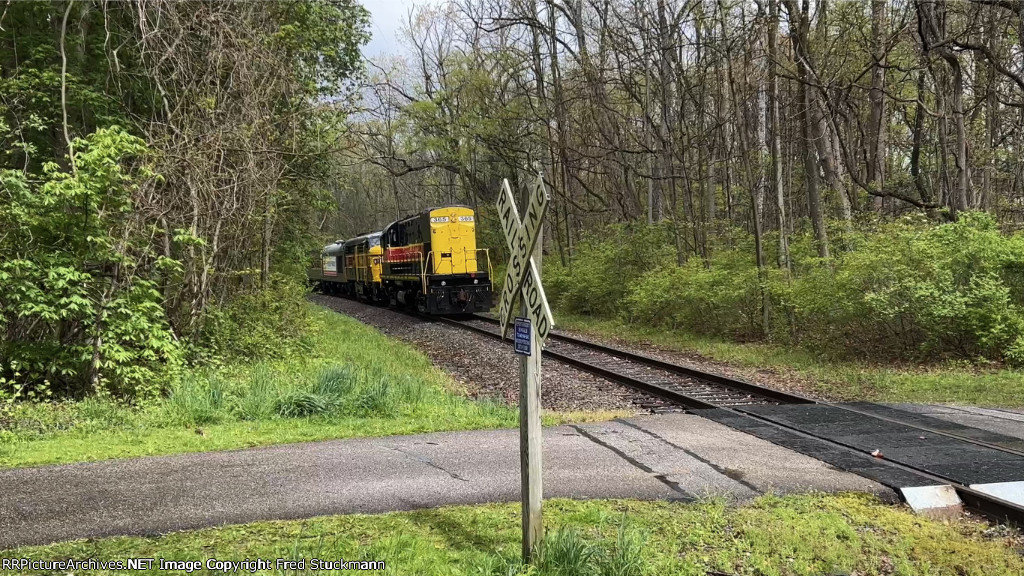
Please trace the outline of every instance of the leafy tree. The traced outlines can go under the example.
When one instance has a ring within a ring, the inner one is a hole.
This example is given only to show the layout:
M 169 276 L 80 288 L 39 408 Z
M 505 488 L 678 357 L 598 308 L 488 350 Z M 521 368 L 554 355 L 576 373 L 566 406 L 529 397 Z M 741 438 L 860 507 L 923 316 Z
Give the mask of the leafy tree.
M 181 359 L 181 351 L 164 316 L 158 284 L 161 272 L 179 270 L 182 263 L 158 256 L 151 247 L 152 230 L 133 213 L 133 197 L 144 181 L 153 177 L 145 168 L 146 145 L 142 140 L 114 127 L 75 141 L 77 171 L 73 175 L 48 162 L 41 180 L 27 178 L 22 172 L 7 170 L 0 175 L 0 230 L 0 324 L 4 337 L 0 345 L 5 370 L 18 371 L 30 385 L 55 387 L 59 392 L 72 394 L 103 393 L 145 398 L 155 395 Z
M 232 346 L 248 347 L 240 331 L 224 324 L 234 300 L 268 301 L 259 292 L 278 289 L 275 276 L 290 276 L 284 283 L 298 283 L 308 250 L 319 243 L 318 216 L 329 200 L 329 183 L 336 177 L 333 152 L 344 138 L 346 116 L 351 107 L 355 79 L 363 70 L 358 48 L 367 40 L 368 13 L 354 0 L 239 2 L 153 0 L 122 2 L 91 0 L 75 2 L 7 2 L 0 13 L 0 171 L 0 391 L 51 386 L 61 394 L 110 393 L 121 397 L 145 399 L 157 393 L 188 352 L 214 342 L 217 353 L 232 353 Z M 285 290 L 291 299 L 301 298 L 301 291 Z

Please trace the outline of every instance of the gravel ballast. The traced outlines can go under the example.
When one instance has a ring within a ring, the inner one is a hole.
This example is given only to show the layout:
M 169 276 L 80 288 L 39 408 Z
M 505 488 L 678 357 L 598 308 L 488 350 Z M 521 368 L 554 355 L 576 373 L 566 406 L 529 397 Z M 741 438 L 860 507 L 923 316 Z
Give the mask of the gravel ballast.
M 510 346 L 477 334 L 394 310 L 338 297 L 315 294 L 309 297 L 312 302 L 356 319 L 388 335 L 410 343 L 427 355 L 435 365 L 449 374 L 464 387 L 470 397 L 497 399 L 509 405 L 518 404 L 519 376 L 519 363 Z M 562 412 L 585 411 L 624 411 L 637 414 L 650 413 L 643 405 L 658 402 L 647 395 L 556 361 L 547 360 L 543 365 L 542 407 L 547 410 Z

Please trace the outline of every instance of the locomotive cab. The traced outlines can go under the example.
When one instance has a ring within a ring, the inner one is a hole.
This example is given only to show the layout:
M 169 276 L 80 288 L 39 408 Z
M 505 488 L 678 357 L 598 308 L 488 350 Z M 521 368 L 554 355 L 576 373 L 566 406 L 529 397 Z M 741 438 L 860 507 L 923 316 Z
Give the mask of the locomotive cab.
M 361 236 L 345 242 L 344 246 L 345 278 L 348 292 L 364 300 L 376 302 L 386 300 L 381 283 L 382 259 L 382 249 L 380 244 L 381 232 Z

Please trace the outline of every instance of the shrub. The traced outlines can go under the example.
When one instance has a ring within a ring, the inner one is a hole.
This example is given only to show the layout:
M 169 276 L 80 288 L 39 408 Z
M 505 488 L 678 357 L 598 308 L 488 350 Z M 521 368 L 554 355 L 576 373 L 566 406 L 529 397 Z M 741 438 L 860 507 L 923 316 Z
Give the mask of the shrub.
M 708 268 L 701 262 L 692 260 L 682 267 L 667 267 L 654 270 L 639 279 L 631 288 L 623 300 L 623 317 L 632 321 L 665 326 L 671 328 L 685 328 L 696 333 L 746 338 L 757 334 L 760 326 L 760 302 L 759 283 L 756 267 L 741 263 L 737 252 L 722 254 L 714 266 Z
M 1004 236 L 988 214 L 965 214 L 956 222 L 934 226 L 911 219 L 885 225 L 868 233 L 850 251 L 836 255 L 834 270 L 823 266 L 812 272 L 794 275 L 788 301 L 805 342 L 833 349 L 849 348 L 859 354 L 918 359 L 949 357 L 1010 359 L 1007 352 L 1024 331 L 1021 286 L 1024 255 L 1020 237 Z
M 211 309 L 205 318 L 199 341 L 199 347 L 194 350 L 194 355 L 234 359 L 260 360 L 285 357 L 291 354 L 303 354 L 310 349 L 306 332 L 310 324 L 309 309 L 305 304 L 307 289 L 303 283 L 292 278 L 274 275 L 269 286 L 240 293 L 225 304 Z
M 161 267 L 181 263 L 154 255 L 150 241 L 153 231 L 139 223 L 132 209 L 133 196 L 154 176 L 145 169 L 146 144 L 116 126 L 74 141 L 76 171 L 70 174 L 51 162 L 45 166 L 41 178 L 31 178 L 19 170 L 0 170 L 0 316 L 0 357 L 19 366 L 18 374 L 0 365 L 0 397 L 12 395 L 14 382 L 22 387 L 22 394 L 37 388 L 51 389 L 59 395 L 74 397 L 103 392 L 125 400 L 144 401 L 155 398 L 174 376 L 181 362 L 181 351 L 166 320 L 159 290 Z
M 606 315 L 615 314 L 618 305 L 633 284 L 649 271 L 659 269 L 674 261 L 671 232 L 665 225 L 650 226 L 640 224 L 636 225 L 611 225 L 601 233 L 587 236 L 578 244 L 570 267 L 563 267 L 558 263 L 545 264 L 543 270 L 545 285 L 550 301 L 567 310 L 578 313 Z
M 1024 235 L 1002 235 L 990 215 L 966 212 L 958 221 L 936 225 L 916 216 L 843 233 L 843 248 L 827 261 L 817 257 L 811 233 L 794 234 L 791 244 L 792 273 L 770 267 L 759 277 L 749 238 L 730 239 L 729 245 L 713 246 L 710 262 L 694 260 L 676 267 L 661 246 L 648 247 L 652 257 L 636 260 L 650 267 L 639 271 L 624 264 L 638 251 L 637 245 L 657 239 L 650 231 L 625 237 L 622 228 L 613 229 L 603 241 L 593 240 L 579 251 L 571 269 L 557 269 L 549 276 L 562 310 L 620 317 L 629 321 L 709 335 L 743 339 L 765 337 L 792 342 L 831 355 L 919 360 L 951 358 L 997 359 L 1024 364 Z M 768 326 L 763 326 L 763 303 L 768 302 Z M 625 248 L 616 256 L 614 245 Z M 613 270 L 619 261 L 623 270 Z

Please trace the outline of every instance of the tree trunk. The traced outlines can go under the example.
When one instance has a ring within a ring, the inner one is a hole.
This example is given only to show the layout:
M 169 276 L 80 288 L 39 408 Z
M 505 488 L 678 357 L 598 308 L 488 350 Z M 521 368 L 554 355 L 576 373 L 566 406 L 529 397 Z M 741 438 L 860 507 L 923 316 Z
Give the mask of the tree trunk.
M 870 108 L 868 143 L 869 158 L 867 164 L 867 178 L 869 183 L 880 190 L 884 189 L 886 136 L 885 113 L 885 99 L 884 95 L 886 54 L 885 50 L 886 12 L 887 0 L 871 0 L 873 65 L 871 87 L 869 94 Z
M 787 233 L 785 199 L 783 185 L 783 179 L 781 145 L 781 126 L 777 67 L 779 55 L 777 45 L 779 21 L 778 0 L 769 0 L 768 53 L 768 74 L 770 117 L 770 149 L 772 185 L 775 199 L 779 233 L 778 266 L 788 270 L 790 266 L 790 260 Z

